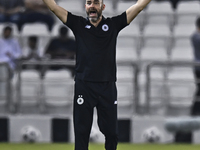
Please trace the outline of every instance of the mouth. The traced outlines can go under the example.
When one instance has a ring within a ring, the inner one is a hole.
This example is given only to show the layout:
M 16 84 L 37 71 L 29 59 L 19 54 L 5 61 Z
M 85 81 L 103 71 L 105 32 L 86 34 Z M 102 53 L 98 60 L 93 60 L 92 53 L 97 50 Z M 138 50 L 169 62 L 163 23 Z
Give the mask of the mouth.
M 97 11 L 96 10 L 92 10 L 90 11 L 89 12 L 89 16 L 92 17 L 94 16 L 95 18 L 97 15 Z

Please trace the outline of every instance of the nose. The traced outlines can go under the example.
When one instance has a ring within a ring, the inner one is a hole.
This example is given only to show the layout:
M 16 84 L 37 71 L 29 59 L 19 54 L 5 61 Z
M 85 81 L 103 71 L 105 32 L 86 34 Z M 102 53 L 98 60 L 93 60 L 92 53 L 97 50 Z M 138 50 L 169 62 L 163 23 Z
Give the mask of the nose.
M 94 3 L 91 3 L 90 7 L 94 7 Z

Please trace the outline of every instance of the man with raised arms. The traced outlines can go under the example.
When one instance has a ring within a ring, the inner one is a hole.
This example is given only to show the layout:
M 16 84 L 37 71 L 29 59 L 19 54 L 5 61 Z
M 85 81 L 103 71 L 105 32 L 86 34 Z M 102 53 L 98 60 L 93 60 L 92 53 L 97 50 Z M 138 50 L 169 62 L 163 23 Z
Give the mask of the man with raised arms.
M 94 106 L 97 110 L 98 122 L 99 129 L 105 135 L 105 150 L 116 150 L 117 148 L 118 137 L 117 128 L 117 91 L 115 81 L 116 83 L 116 44 L 118 33 L 132 21 L 145 7 L 151 0 L 139 0 L 124 12 L 120 15 L 109 18 L 105 18 L 102 13 L 106 6 L 102 0 L 86 0 L 85 7 L 87 18 L 75 15 L 56 4 L 54 0 L 43 0 L 50 10 L 67 26 L 72 30 L 76 40 L 76 56 L 75 79 L 74 108 L 73 112 L 75 136 L 75 150 L 88 150 L 88 146 L 91 128 L 93 120 L 93 116 Z

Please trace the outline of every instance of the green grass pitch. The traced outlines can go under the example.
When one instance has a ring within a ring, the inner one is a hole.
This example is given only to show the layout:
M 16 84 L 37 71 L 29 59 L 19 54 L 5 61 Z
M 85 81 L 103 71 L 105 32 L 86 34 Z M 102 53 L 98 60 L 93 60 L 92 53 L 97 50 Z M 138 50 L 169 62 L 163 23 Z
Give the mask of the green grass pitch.
M 133 144 L 119 143 L 118 145 L 118 149 L 116 150 L 198 150 L 200 149 L 200 145 L 180 144 Z M 0 150 L 72 150 L 74 149 L 74 145 L 72 144 L 17 144 L 1 143 L 0 146 Z M 90 150 L 105 150 L 103 144 L 90 144 L 89 149 Z

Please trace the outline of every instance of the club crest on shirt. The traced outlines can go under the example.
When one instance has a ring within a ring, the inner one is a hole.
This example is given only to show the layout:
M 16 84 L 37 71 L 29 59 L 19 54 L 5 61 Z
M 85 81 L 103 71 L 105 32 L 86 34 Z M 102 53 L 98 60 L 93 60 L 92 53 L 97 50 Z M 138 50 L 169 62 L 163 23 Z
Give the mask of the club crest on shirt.
M 107 24 L 105 24 L 102 26 L 102 30 L 106 32 L 107 30 L 108 32 L 109 28 Z
M 84 103 L 84 100 L 82 95 L 79 95 L 77 101 L 78 104 L 81 105 Z

